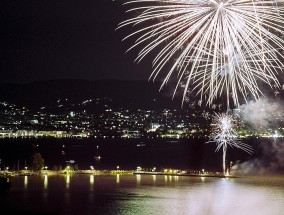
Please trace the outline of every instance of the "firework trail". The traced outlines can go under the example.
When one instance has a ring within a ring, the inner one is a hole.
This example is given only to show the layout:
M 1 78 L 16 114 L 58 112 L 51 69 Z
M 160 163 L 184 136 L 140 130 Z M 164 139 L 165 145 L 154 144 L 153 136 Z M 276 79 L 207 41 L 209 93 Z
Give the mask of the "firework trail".
M 213 131 L 211 135 L 211 141 L 208 143 L 213 142 L 217 144 L 216 152 L 217 151 L 219 151 L 222 147 L 223 153 L 223 167 L 224 175 L 226 175 L 226 154 L 228 146 L 237 148 L 242 150 L 250 154 L 252 154 L 253 150 L 252 150 L 251 146 L 247 145 L 248 144 L 243 143 L 241 139 L 239 139 L 237 133 L 235 129 L 235 120 L 232 115 L 222 113 L 224 114 L 215 114 L 214 118 L 213 119 Z
M 276 76 L 283 68 L 283 40 L 281 36 L 284 32 L 283 6 L 284 0 L 159 0 L 133 0 L 124 3 L 131 6 L 136 5 L 127 12 L 133 12 L 137 15 L 119 24 L 118 28 L 131 25 L 136 30 L 125 38 L 136 37 L 134 44 L 130 49 L 142 47 L 136 59 L 137 63 L 151 52 L 156 54 L 153 63 L 153 71 L 150 78 L 156 79 L 167 68 L 171 68 L 166 72 L 161 88 L 176 74 L 177 80 L 177 86 L 173 94 L 182 83 L 184 89 L 183 100 L 187 98 L 188 89 L 194 90 L 200 97 L 198 104 L 205 101 L 210 107 L 219 96 L 226 95 L 228 109 L 231 99 L 235 106 L 239 106 L 239 97 L 241 96 L 245 99 L 249 93 L 257 100 L 262 94 L 259 85 L 261 81 L 271 86 L 280 86 Z M 217 152 L 221 147 L 223 151 L 223 166 L 225 171 L 226 167 L 225 163 L 226 153 L 228 146 L 239 148 L 249 153 L 253 150 L 239 139 L 235 130 L 232 116 L 228 114 L 216 114 L 212 142 L 217 144 Z
M 245 98 L 249 92 L 256 100 L 262 95 L 258 82 L 264 82 L 269 85 L 279 85 L 276 75 L 283 68 L 282 59 L 283 41 L 279 35 L 283 34 L 284 27 L 283 10 L 283 0 L 265 0 L 261 1 L 253 0 L 134 0 L 124 3 L 134 7 L 127 11 L 135 13 L 134 17 L 120 23 L 118 28 L 131 25 L 136 30 L 125 38 L 133 37 L 137 39 L 129 50 L 138 47 L 142 47 L 136 59 L 138 62 L 151 52 L 155 52 L 156 56 L 153 61 L 153 71 L 150 78 L 156 79 L 165 67 L 171 67 L 165 76 L 161 88 L 165 85 L 174 74 L 176 74 L 177 82 L 175 93 L 180 83 L 186 81 L 183 98 L 185 98 L 188 88 L 196 89 L 201 101 L 205 99 L 205 95 L 209 98 L 206 102 L 210 106 L 216 98 L 224 94 L 227 98 L 227 107 L 231 97 L 235 106 L 239 105 L 239 96 Z

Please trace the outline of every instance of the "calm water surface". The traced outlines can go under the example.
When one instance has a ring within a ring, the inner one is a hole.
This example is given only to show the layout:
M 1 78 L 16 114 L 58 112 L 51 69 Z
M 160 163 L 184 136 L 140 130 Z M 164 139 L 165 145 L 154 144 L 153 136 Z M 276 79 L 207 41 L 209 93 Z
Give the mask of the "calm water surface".
M 107 176 L 77 175 L 61 175 L 59 176 L 31 176 L 15 177 L 11 179 L 12 183 L 12 187 L 10 191 L 6 196 L 2 196 L 1 205 L 1 214 L 124 214 L 176 214 L 219 215 L 228 214 L 232 215 L 236 214 L 245 215 L 284 215 L 284 178 L 263 179 L 249 178 L 224 179 L 220 178 L 209 178 L 174 176 L 127 175 Z

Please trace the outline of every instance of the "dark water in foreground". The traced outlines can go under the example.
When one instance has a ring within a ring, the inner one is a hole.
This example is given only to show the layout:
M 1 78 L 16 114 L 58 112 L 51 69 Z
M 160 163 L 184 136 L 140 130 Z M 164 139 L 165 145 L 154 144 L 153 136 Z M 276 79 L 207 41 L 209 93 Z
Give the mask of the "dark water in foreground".
M 231 179 L 190 177 L 178 176 L 123 175 L 103 176 L 81 175 L 61 175 L 59 176 L 48 176 L 16 177 L 11 179 L 12 183 L 12 188 L 5 198 L 1 202 L 1 214 L 123 214 L 182 214 L 205 215 L 238 215 L 280 215 L 284 214 L 284 178 L 262 179 L 241 178 Z

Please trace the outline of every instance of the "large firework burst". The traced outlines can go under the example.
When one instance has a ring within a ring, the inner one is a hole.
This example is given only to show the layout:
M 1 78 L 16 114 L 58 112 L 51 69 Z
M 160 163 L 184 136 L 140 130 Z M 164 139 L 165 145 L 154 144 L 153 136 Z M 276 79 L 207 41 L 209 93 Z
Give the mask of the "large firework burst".
M 253 151 L 250 145 L 246 144 L 240 139 L 238 137 L 237 133 L 235 129 L 236 125 L 236 120 L 233 115 L 222 113 L 224 114 L 215 114 L 212 125 L 213 125 L 213 131 L 211 135 L 211 140 L 208 142 L 213 142 L 217 144 L 217 145 L 216 151 L 219 151 L 222 147 L 223 153 L 223 164 L 224 176 L 226 173 L 226 154 L 228 146 L 237 148 L 242 150 L 250 154 L 252 154 Z
M 138 46 L 142 47 L 136 59 L 138 62 L 151 52 L 156 50 L 156 56 L 153 61 L 153 71 L 150 77 L 156 79 L 163 69 L 170 68 L 164 78 L 162 88 L 175 73 L 177 77 L 177 88 L 180 83 L 185 81 L 184 99 L 188 88 L 196 89 L 202 102 L 207 94 L 207 104 L 211 105 L 217 97 L 224 94 L 227 98 L 227 106 L 232 98 L 235 105 L 239 104 L 238 96 L 246 97 L 249 93 L 256 99 L 260 97 L 259 81 L 263 81 L 269 85 L 279 85 L 276 75 L 283 68 L 282 59 L 283 41 L 280 36 L 283 32 L 284 20 L 282 16 L 283 11 L 282 0 L 158 0 L 131 0 L 124 4 L 136 5 L 127 12 L 135 12 L 135 16 L 119 24 L 119 28 L 130 25 L 137 29 L 125 38 L 135 37 L 136 41 L 130 50 Z

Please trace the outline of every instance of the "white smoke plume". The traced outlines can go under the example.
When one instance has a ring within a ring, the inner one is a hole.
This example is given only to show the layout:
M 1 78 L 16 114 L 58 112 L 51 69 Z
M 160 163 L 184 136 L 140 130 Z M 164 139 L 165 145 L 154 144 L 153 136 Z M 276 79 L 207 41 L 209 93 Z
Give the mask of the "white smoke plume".
M 272 138 L 267 140 L 260 143 L 259 144 L 259 148 L 261 152 L 258 153 L 260 154 L 257 158 L 235 165 L 233 168 L 233 173 L 239 175 L 284 175 L 284 140 L 282 139 L 276 138 L 274 139 Z
M 245 124 L 247 126 L 257 130 L 268 129 L 273 128 L 277 128 L 284 119 L 283 114 L 284 112 L 282 106 L 279 102 L 271 101 L 266 98 L 262 98 L 256 101 L 251 101 L 247 104 L 241 105 L 238 111 L 241 119 Z
M 284 138 L 278 138 L 274 137 L 253 139 L 256 140 L 256 144 L 254 145 L 256 152 L 256 158 L 237 165 L 233 167 L 235 173 L 244 175 L 245 174 L 255 175 L 278 174 L 284 174 Z M 251 101 L 247 104 L 241 106 L 237 112 L 247 128 L 251 130 L 252 129 L 259 131 L 269 131 L 284 133 L 282 127 L 284 124 L 284 109 L 280 101 L 270 100 L 266 98 L 261 99 L 256 101 Z

